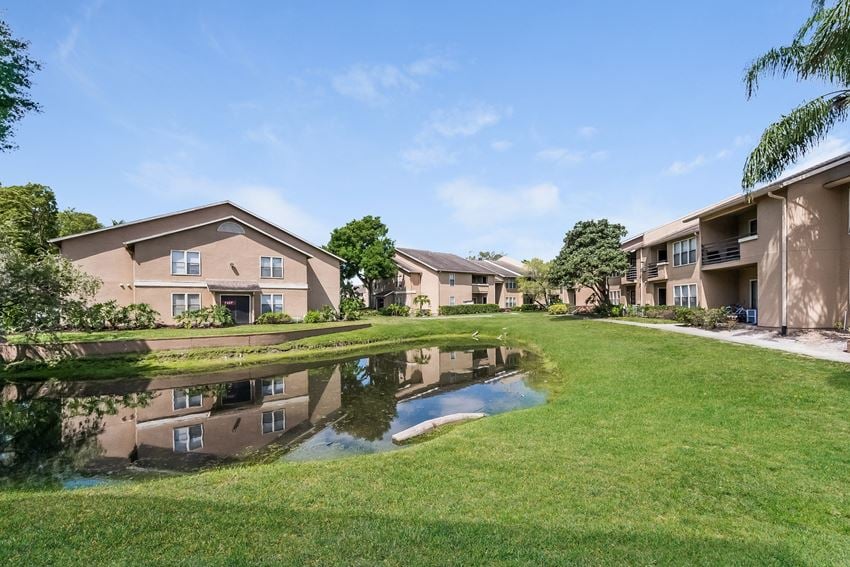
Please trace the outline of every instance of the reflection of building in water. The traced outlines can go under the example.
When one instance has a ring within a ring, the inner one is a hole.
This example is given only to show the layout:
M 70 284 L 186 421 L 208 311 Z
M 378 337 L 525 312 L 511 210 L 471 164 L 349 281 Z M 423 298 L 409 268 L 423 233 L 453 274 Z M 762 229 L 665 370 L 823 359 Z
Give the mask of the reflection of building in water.
M 366 440 L 383 437 L 396 413 L 395 405 L 398 400 L 444 387 L 492 377 L 505 368 L 516 367 L 523 351 L 504 347 L 487 347 L 451 352 L 434 347 L 359 359 L 293 372 L 291 366 L 280 365 L 253 369 L 248 379 L 242 371 L 217 375 L 215 384 L 183 386 L 150 391 L 150 402 L 136 407 L 121 407 L 115 415 L 103 415 L 96 430 L 99 455 L 88 463 L 88 470 L 119 469 L 133 463 L 141 467 L 184 470 L 240 458 L 285 446 L 297 438 L 315 433 L 332 418 L 336 429 Z M 66 417 L 64 427 L 66 432 L 77 430 L 92 416 Z M 241 379 L 224 382 L 229 377 Z
M 155 391 L 150 402 L 146 407 L 120 409 L 117 414 L 104 417 L 98 438 L 101 454 L 91 465 L 96 468 L 112 465 L 120 467 L 131 461 L 145 467 L 188 468 L 241 456 L 274 443 L 285 443 L 340 408 L 341 404 L 339 369 L 331 367 L 212 385 L 163 389 Z M 72 418 L 66 427 L 73 429 L 80 418 Z

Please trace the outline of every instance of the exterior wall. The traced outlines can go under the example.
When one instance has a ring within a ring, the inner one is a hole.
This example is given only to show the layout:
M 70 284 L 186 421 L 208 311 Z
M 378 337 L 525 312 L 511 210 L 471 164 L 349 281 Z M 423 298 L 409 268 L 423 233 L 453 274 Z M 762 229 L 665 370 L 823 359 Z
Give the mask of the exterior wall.
M 171 292 L 201 292 L 202 305 L 211 305 L 217 298 L 206 290 L 205 279 L 247 280 L 259 282 L 259 255 L 284 256 L 284 280 L 261 280 L 275 284 L 288 283 L 308 286 L 309 290 L 272 290 L 284 295 L 285 311 L 296 317 L 302 317 L 307 309 L 317 309 L 328 304 L 338 308 L 340 287 L 339 261 L 323 250 L 307 243 L 228 203 L 213 206 L 132 224 L 61 241 L 59 245 L 62 253 L 84 271 L 101 278 L 103 284 L 96 297 L 96 301 L 115 300 L 122 304 L 137 302 L 151 302 L 160 313 L 164 322 L 171 323 Z M 135 262 L 124 246 L 125 242 L 228 217 L 234 216 L 315 257 L 309 258 L 246 227 L 246 235 L 238 235 L 216 232 L 217 224 L 138 243 L 135 247 Z M 201 277 L 170 276 L 170 253 L 171 249 L 199 249 L 201 253 Z M 137 280 L 180 281 L 179 289 L 135 286 Z M 198 280 L 198 290 L 182 287 L 193 280 Z M 255 297 L 255 313 L 259 314 L 259 297 Z M 229 268 L 232 261 L 237 270 Z

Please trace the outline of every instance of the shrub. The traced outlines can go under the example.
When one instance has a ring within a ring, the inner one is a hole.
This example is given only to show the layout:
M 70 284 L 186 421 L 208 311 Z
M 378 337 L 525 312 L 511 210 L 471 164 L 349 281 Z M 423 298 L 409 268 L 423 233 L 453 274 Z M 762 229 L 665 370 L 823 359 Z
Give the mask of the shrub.
M 190 311 L 186 311 L 175 317 L 175 319 L 178 325 L 186 328 L 198 328 L 221 327 L 231 326 L 235 324 L 232 314 L 226 307 L 219 305 L 215 305 L 197 310 Z
M 147 303 L 134 303 L 125 307 L 130 323 L 132 329 L 145 329 L 156 328 L 160 314 Z
M 324 305 L 319 311 L 321 314 L 322 322 L 326 322 L 335 321 L 339 319 L 339 315 L 332 305 Z
M 511 311 L 528 312 L 543 311 L 544 307 L 536 303 L 528 303 L 513 307 Z
M 292 317 L 286 313 L 278 312 L 269 312 L 261 314 L 256 320 L 254 324 L 285 324 L 292 323 Z
M 624 311 L 621 305 L 612 305 L 610 308 L 610 313 L 611 317 L 619 317 L 623 316 L 623 311 Z
M 718 327 L 728 325 L 729 311 L 726 307 L 708 309 L 679 307 L 675 309 L 675 320 L 687 326 L 698 327 L 706 329 L 713 329 Z
M 446 305 L 438 307 L 440 315 L 460 315 L 468 314 L 495 313 L 500 311 L 498 304 L 463 304 L 451 306 Z
M 345 297 L 340 300 L 340 313 L 341 319 L 349 321 L 357 320 L 361 319 L 361 315 L 364 305 L 361 299 L 357 297 Z
M 85 331 L 99 331 L 107 329 L 135 329 L 156 328 L 159 315 L 150 305 L 144 303 L 121 306 L 114 300 L 101 303 L 96 303 L 89 305 L 79 304 L 69 307 L 64 314 L 64 326 L 71 329 Z
M 549 306 L 548 310 L 548 314 L 553 315 L 565 315 L 569 313 L 569 305 L 562 303 L 556 303 Z
M 378 310 L 379 314 L 386 316 L 394 316 L 405 317 L 409 316 L 410 312 L 410 307 L 405 305 L 390 304 Z
M 322 313 L 317 310 L 308 310 L 302 321 L 305 323 L 319 323 L 323 322 Z
M 430 317 L 431 315 L 431 310 L 429 309 L 417 309 L 415 312 L 415 316 L 418 317 Z

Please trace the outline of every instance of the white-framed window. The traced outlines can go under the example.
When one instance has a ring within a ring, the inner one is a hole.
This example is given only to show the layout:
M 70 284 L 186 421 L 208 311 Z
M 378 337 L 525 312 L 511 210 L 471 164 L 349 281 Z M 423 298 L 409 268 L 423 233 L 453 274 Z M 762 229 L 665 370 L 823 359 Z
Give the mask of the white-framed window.
M 203 447 L 203 436 L 204 430 L 202 424 L 190 425 L 192 426 L 174 428 L 173 433 L 173 448 L 175 452 L 182 453 L 193 451 Z
M 696 263 L 696 237 L 692 237 L 687 239 L 675 242 L 673 245 L 673 266 L 681 266 Z
M 203 403 L 203 395 L 200 393 L 191 393 L 186 389 L 173 389 L 173 409 L 176 410 L 186 409 L 194 407 L 201 407 Z
M 282 431 L 285 429 L 285 410 L 279 409 L 262 413 L 262 433 L 264 434 Z
M 284 311 L 284 302 L 282 294 L 261 294 L 261 314 L 268 313 L 268 312 L 281 313 Z
M 267 256 L 260 256 L 260 278 L 283 278 L 283 257 Z
M 512 308 L 516 306 L 517 304 L 516 297 L 512 296 L 508 296 L 510 297 L 506 297 L 506 307 L 508 308 Z
M 509 290 L 516 290 L 518 286 L 517 287 L 517 282 L 516 278 L 508 278 L 506 279 L 505 280 L 505 288 Z
M 187 311 L 193 311 L 201 309 L 201 303 L 200 294 L 196 293 L 172 293 L 172 316 L 177 316 Z
M 621 301 L 621 292 L 618 290 L 612 290 L 610 291 L 609 292 L 609 298 L 611 303 L 615 305 L 619 305 Z
M 456 304 L 455 300 L 455 296 L 450 296 L 449 299 L 449 304 L 450 306 L 454 306 Z
M 454 273 L 449 273 L 449 285 L 451 286 L 455 286 L 456 280 L 456 274 Z
M 201 275 L 201 257 L 200 252 L 196 251 L 176 250 L 171 250 L 171 275 Z
M 262 392 L 264 396 L 279 395 L 285 393 L 285 381 L 284 377 L 275 377 L 277 378 L 263 379 L 262 384 Z
M 686 284 L 684 285 L 678 285 L 674 286 L 674 305 L 685 307 L 697 307 L 698 303 L 697 290 L 697 284 Z

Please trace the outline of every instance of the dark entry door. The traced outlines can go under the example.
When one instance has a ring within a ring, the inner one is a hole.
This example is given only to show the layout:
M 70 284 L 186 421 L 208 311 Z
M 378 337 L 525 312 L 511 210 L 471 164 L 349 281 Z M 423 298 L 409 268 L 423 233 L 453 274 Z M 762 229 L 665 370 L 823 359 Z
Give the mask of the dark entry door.
M 243 295 L 221 295 L 221 305 L 225 306 L 232 314 L 236 323 L 239 324 L 246 324 L 250 323 L 250 297 Z
M 658 291 L 658 305 L 662 306 L 666 306 L 667 304 L 666 288 L 659 288 Z

